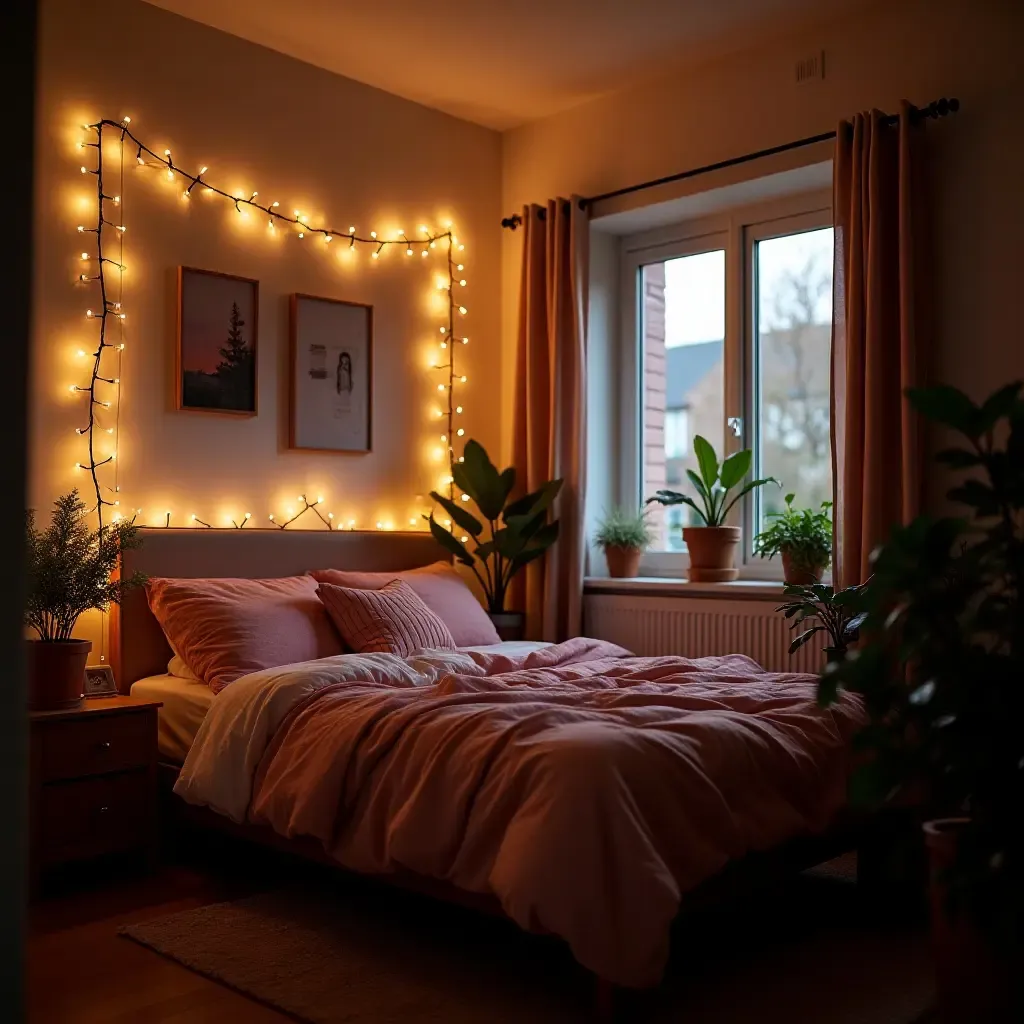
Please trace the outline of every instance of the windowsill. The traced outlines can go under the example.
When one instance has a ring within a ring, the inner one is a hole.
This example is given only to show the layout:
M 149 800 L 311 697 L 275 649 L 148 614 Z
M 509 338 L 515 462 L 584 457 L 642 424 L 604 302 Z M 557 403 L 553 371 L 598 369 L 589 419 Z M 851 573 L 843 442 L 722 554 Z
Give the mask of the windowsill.
M 701 597 L 743 600 L 755 600 L 778 599 L 782 597 L 784 585 L 781 581 L 738 580 L 724 583 L 700 583 L 681 578 L 643 576 L 630 578 L 586 577 L 584 583 L 584 594 L 628 594 L 637 596 L 678 597 Z

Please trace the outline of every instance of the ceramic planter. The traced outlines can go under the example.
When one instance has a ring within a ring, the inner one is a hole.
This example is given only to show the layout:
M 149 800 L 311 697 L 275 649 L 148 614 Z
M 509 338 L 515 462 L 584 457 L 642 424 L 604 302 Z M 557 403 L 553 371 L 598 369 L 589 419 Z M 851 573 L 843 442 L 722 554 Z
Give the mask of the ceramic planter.
M 525 614 L 521 612 L 488 613 L 501 641 L 520 641 L 524 639 L 525 633 Z
M 824 565 L 815 566 L 795 561 L 792 555 L 787 550 L 782 550 L 781 557 L 784 573 L 785 584 L 805 586 L 820 582 L 825 569 Z
M 631 578 L 638 576 L 642 553 L 641 549 L 618 546 L 606 546 L 604 551 L 608 568 L 609 576 L 613 578 Z
M 92 647 L 91 641 L 73 639 L 60 641 L 26 640 L 26 656 L 28 687 L 28 703 L 30 710 L 54 710 L 75 707 L 80 703 L 85 687 L 85 666 Z
M 936 980 L 938 1019 L 942 1024 L 996 1024 L 1023 1019 L 1019 1015 L 1024 1009 L 1024 987 L 1020 963 L 1000 955 L 972 920 L 963 912 L 958 913 L 950 907 L 946 878 L 956 860 L 959 841 L 968 819 L 950 818 L 924 822 L 923 829 L 929 862 L 932 951 Z
M 702 527 L 690 526 L 682 528 L 683 537 L 688 549 L 690 566 L 688 579 L 693 582 L 728 582 L 737 579 L 738 571 L 735 565 L 735 556 L 739 545 L 741 532 L 739 528 L 730 526 L 716 527 Z

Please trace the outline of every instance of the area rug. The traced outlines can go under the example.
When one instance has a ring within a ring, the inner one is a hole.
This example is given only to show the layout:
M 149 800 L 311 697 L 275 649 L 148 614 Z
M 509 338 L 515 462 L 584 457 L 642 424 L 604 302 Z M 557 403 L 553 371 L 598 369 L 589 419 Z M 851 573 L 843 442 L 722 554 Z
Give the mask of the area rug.
M 123 928 L 122 934 L 191 969 L 309 1024 L 516 1024 L 572 1024 L 590 1019 L 593 983 L 557 941 L 524 935 L 508 923 L 374 884 L 320 878 L 234 902 L 216 904 Z M 909 1024 L 923 1018 L 931 998 L 932 982 L 925 937 L 921 925 L 879 920 L 877 911 L 866 913 L 845 863 L 803 876 L 765 898 L 682 918 L 664 985 L 637 1002 L 628 1019 L 663 1024 Z

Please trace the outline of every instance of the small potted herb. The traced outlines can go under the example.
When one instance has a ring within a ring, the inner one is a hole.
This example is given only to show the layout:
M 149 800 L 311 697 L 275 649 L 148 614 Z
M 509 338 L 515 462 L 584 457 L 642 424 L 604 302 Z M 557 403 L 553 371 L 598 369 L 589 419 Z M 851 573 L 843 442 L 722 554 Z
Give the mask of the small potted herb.
M 867 584 L 851 586 L 837 593 L 829 585 L 815 583 L 808 585 L 785 585 L 784 596 L 790 599 L 775 610 L 784 611 L 786 619 L 793 619 L 789 627 L 794 630 L 809 619 L 818 621 L 795 637 L 789 645 L 789 653 L 793 654 L 817 634 L 823 632 L 829 643 L 824 649 L 829 662 L 841 661 L 845 657 L 848 645 L 857 639 L 859 628 L 866 615 L 861 611 L 862 595 Z
M 808 509 L 795 510 L 792 506 L 795 494 L 789 493 L 785 499 L 785 509 L 778 513 L 768 513 L 773 522 L 755 538 L 754 552 L 767 559 L 781 554 L 785 583 L 795 585 L 808 585 L 819 582 L 831 559 L 833 530 L 830 512 L 832 502 L 822 502 L 819 512 Z
M 705 525 L 683 527 L 682 533 L 689 553 L 689 580 L 696 582 L 725 582 L 735 580 L 739 574 L 735 564 L 735 553 L 740 541 L 739 527 L 725 525 L 728 514 L 739 499 L 756 488 L 779 481 L 772 477 L 742 482 L 751 469 L 752 453 L 748 448 L 735 453 L 720 463 L 711 444 L 701 434 L 694 437 L 694 448 L 700 471 L 700 475 L 688 468 L 686 472 L 697 493 L 700 503 L 687 495 L 669 490 L 659 490 L 646 503 L 656 502 L 664 506 L 688 505 Z
M 90 641 L 71 637 L 78 619 L 86 610 L 106 610 L 111 603 L 119 603 L 125 590 L 142 584 L 146 577 L 137 573 L 127 579 L 112 579 L 122 549 L 139 546 L 138 529 L 132 521 L 122 520 L 93 532 L 86 521 L 87 510 L 76 489 L 56 500 L 50 524 L 45 530 L 38 530 L 32 509 L 26 512 L 27 596 L 24 615 L 25 624 L 36 632 L 39 638 L 27 640 L 29 707 L 36 711 L 76 706 L 84 690 L 86 664 L 92 645 Z
M 516 574 L 532 561 L 543 556 L 558 537 L 559 520 L 548 521 L 548 513 L 562 486 L 562 479 L 549 481 L 537 490 L 519 498 L 511 499 L 517 473 L 511 466 L 499 472 L 480 443 L 471 439 L 465 446 L 462 462 L 455 462 L 452 467 L 453 482 L 467 499 L 472 499 L 486 524 L 470 512 L 463 502 L 454 501 L 434 491 L 430 495 L 447 513 L 453 525 L 451 529 L 435 520 L 433 513 L 427 518 L 433 537 L 461 563 L 471 568 L 483 590 L 489 615 L 502 641 L 523 639 L 526 618 L 522 611 L 508 611 L 505 606 L 509 585 Z M 472 541 L 472 552 L 467 546 Z
M 644 511 L 633 513 L 620 508 L 615 508 L 600 520 L 594 543 L 604 551 L 610 577 L 616 578 L 630 578 L 638 575 L 641 555 L 651 541 L 651 531 Z

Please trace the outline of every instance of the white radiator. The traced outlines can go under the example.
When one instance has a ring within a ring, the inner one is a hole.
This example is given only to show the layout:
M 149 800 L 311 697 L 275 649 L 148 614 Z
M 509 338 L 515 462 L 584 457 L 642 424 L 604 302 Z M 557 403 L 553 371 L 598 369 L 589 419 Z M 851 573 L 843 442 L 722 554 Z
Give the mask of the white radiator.
M 816 636 L 791 657 L 788 653 L 788 646 L 793 636 L 783 615 L 774 611 L 780 600 L 670 597 L 645 597 L 622 594 L 589 593 L 584 598 L 584 634 L 614 642 L 642 656 L 675 654 L 692 657 L 738 653 L 748 655 L 768 670 L 818 673 L 824 665 L 823 645 Z

